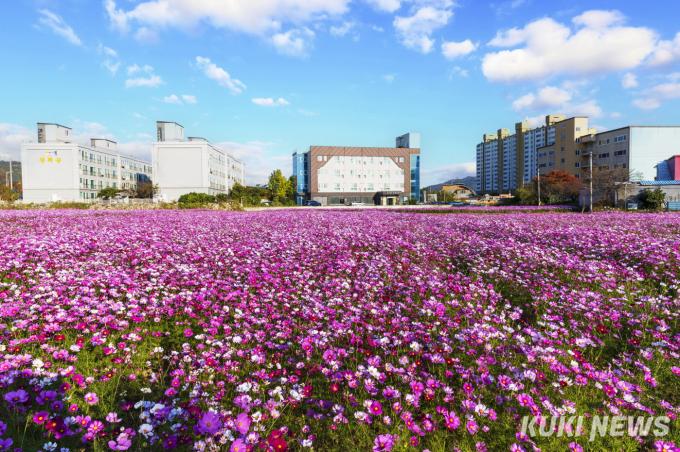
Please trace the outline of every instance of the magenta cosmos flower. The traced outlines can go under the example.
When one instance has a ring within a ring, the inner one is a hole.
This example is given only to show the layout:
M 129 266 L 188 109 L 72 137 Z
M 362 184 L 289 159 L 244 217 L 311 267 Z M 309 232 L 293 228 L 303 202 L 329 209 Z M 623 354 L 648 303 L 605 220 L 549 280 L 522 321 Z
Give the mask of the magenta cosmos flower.
M 251 423 L 250 419 L 246 413 L 242 413 L 237 416 L 236 421 L 236 429 L 242 434 L 246 434 L 248 431 Z
M 222 427 L 222 423 L 217 414 L 209 411 L 204 414 L 198 423 L 198 430 L 202 433 L 206 434 L 213 435 Z
M 387 434 L 385 435 L 380 435 L 375 438 L 374 443 L 373 452 L 391 451 L 394 447 L 394 443 L 398 440 L 398 437 Z

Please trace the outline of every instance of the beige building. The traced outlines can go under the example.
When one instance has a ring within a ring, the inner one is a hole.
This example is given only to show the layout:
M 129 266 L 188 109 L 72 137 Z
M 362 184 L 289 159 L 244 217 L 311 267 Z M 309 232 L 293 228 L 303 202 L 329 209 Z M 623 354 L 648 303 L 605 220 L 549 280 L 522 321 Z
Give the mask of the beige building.
M 587 117 L 576 117 L 568 118 L 558 115 L 547 115 L 545 125 L 532 129 L 527 121 L 515 124 L 515 134 L 510 135 L 509 129 L 500 129 L 497 134 L 484 134 L 483 142 L 477 145 L 477 192 L 508 193 L 529 182 L 539 173 L 543 175 L 553 170 L 561 170 L 580 178 L 590 170 L 591 152 L 593 170 L 626 169 L 640 173 L 643 180 L 655 180 L 657 164 L 680 150 L 680 126 L 631 126 L 598 133 L 589 123 Z

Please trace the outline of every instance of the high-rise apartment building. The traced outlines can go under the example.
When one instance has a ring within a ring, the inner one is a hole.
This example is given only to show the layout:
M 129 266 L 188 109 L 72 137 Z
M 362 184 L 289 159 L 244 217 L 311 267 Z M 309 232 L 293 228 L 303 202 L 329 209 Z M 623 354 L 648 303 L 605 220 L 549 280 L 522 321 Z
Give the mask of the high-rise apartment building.
M 147 182 L 152 179 L 152 163 L 135 157 L 122 155 L 117 150 L 117 143 L 106 139 L 92 138 L 89 146 L 73 142 L 72 129 L 57 124 L 37 123 L 38 143 L 22 143 L 21 148 L 23 195 L 24 202 L 78 201 L 95 199 L 99 190 L 110 187 L 119 189 L 136 188 L 139 183 Z
M 680 127 L 632 126 L 599 133 L 589 125 L 587 117 L 566 118 L 560 115 L 548 115 L 544 125 L 532 129 L 527 121 L 515 124 L 515 133 L 511 136 L 508 129 L 500 129 L 497 134 L 484 135 L 483 142 L 476 145 L 477 161 L 477 191 L 493 193 L 510 192 L 531 181 L 538 173 L 545 174 L 553 170 L 565 171 L 581 178 L 585 172 L 590 171 L 590 154 L 592 153 L 593 170 L 626 169 L 640 173 L 643 179 L 652 180 L 656 175 L 656 165 L 671 153 L 673 144 L 680 138 Z
M 347 204 L 357 201 L 379 205 L 392 205 L 408 202 L 409 198 L 418 198 L 420 189 L 420 133 L 409 133 L 396 138 L 396 148 L 311 146 L 307 152 L 293 153 L 293 174 L 297 176 L 297 201 L 299 205 L 305 200 L 317 200 L 323 205 Z
M 183 126 L 172 122 L 157 121 L 157 141 L 152 144 L 152 158 L 155 177 L 153 182 L 158 184 L 161 196 L 168 201 L 177 200 L 180 196 L 191 192 L 204 193 L 212 195 L 227 194 L 236 182 L 245 186 L 245 163 L 215 146 L 203 138 L 195 137 L 189 137 L 185 142 Z

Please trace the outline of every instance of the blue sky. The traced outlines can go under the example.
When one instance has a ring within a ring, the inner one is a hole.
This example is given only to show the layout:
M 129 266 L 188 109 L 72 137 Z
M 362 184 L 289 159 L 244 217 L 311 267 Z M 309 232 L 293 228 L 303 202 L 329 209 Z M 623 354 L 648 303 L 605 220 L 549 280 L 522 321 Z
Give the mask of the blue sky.
M 434 0 L 18 0 L 0 8 L 0 42 L 4 69 L 0 73 L 0 151 L 18 158 L 20 141 L 35 139 L 36 122 L 53 122 L 72 127 L 79 141 L 101 136 L 116 140 L 124 151 L 148 158 L 156 120 L 175 121 L 185 126 L 187 136 L 202 136 L 247 161 L 248 184 L 263 183 L 274 168 L 291 173 L 291 152 L 313 145 L 393 146 L 395 136 L 409 132 L 421 132 L 424 184 L 474 174 L 474 148 L 483 135 L 528 118 L 537 125 L 547 113 L 587 116 L 600 131 L 629 125 L 680 125 L 680 24 L 680 2 L 597 1 L 579 4 L 515 0 L 493 2 Z

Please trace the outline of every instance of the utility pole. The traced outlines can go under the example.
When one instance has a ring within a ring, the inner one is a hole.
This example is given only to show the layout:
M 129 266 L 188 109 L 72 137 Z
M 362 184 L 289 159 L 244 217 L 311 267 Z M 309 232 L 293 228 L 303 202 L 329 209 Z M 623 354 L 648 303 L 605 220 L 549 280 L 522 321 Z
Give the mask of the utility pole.
M 537 163 L 537 182 L 538 206 L 541 206 L 540 193 L 540 170 L 538 162 Z
M 592 165 L 593 165 L 592 157 L 593 153 L 592 151 L 593 150 L 589 151 L 589 161 L 590 169 L 589 167 L 590 175 L 590 188 L 589 211 L 592 212 L 593 196 L 593 169 Z

